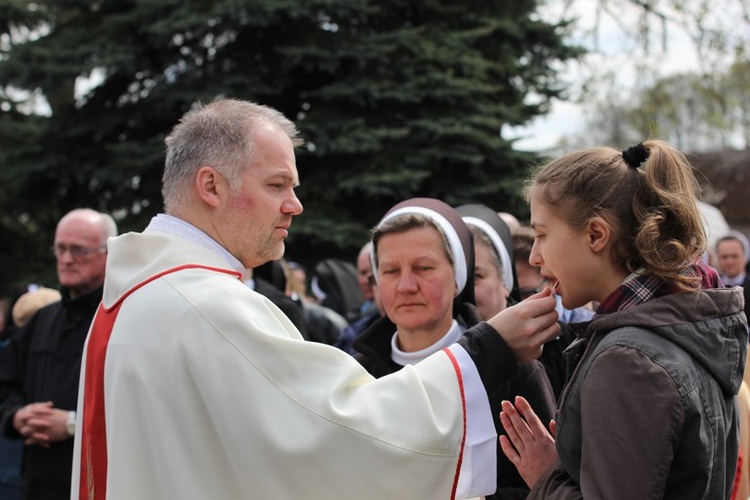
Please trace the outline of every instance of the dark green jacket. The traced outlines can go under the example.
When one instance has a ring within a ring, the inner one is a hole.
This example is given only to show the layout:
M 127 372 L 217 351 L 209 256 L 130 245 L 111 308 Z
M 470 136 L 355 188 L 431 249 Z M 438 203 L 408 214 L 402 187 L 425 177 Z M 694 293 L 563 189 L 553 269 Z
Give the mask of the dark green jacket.
M 736 398 L 743 376 L 748 340 L 747 322 L 743 313 L 742 290 L 726 288 L 674 294 L 651 300 L 622 311 L 594 318 L 580 336 L 566 351 L 573 373 L 562 395 L 557 417 L 557 447 L 561 462 L 538 481 L 529 498 L 633 500 L 657 499 L 725 499 L 731 491 L 735 474 L 739 433 Z

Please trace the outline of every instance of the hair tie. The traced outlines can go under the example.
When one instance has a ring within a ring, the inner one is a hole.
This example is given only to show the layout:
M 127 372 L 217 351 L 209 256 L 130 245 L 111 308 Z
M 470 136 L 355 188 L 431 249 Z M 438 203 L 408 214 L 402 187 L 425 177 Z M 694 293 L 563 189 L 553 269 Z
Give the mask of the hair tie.
M 622 151 L 622 155 L 623 159 L 630 168 L 637 169 L 649 156 L 649 151 L 642 143 L 628 147 Z

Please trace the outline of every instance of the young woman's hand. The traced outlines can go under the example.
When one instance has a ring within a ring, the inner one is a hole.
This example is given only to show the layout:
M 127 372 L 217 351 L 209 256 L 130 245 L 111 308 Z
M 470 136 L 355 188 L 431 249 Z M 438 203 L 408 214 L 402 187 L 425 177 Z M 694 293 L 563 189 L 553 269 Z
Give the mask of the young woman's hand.
M 554 434 L 555 430 L 555 424 L 554 420 L 550 422 L 550 433 L 523 397 L 517 396 L 515 400 L 515 406 L 508 401 L 503 401 L 500 418 L 507 435 L 499 438 L 502 450 L 515 466 L 526 483 L 532 488 L 543 474 L 558 461 L 558 456 L 555 446 Z

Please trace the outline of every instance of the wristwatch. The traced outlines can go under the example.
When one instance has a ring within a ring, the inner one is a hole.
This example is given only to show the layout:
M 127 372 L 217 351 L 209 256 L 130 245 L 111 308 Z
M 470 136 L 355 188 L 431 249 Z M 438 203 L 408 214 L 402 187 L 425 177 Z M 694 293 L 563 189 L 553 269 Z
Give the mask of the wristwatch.
M 75 435 L 76 427 L 76 411 L 69 411 L 68 414 L 66 424 L 66 430 L 67 434 L 71 437 Z

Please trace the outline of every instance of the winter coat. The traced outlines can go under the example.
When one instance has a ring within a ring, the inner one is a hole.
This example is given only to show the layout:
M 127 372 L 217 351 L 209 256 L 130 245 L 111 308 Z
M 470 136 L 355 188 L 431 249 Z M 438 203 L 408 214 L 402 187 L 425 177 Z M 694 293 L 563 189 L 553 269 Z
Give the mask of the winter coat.
M 727 499 L 733 485 L 738 448 L 738 419 L 735 400 L 742 380 L 747 350 L 747 323 L 742 311 L 743 299 L 741 289 L 722 288 L 666 295 L 623 310 L 594 318 L 565 352 L 572 375 L 562 395 L 557 417 L 556 445 L 561 461 L 537 482 L 528 498 L 602 498 L 607 500 L 660 498 L 671 499 Z

